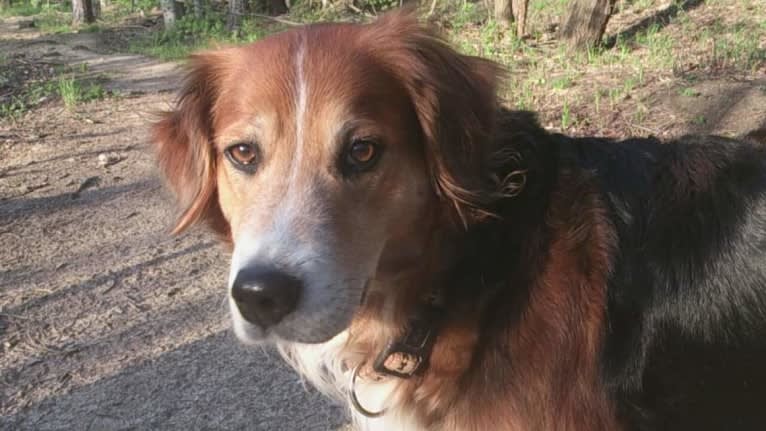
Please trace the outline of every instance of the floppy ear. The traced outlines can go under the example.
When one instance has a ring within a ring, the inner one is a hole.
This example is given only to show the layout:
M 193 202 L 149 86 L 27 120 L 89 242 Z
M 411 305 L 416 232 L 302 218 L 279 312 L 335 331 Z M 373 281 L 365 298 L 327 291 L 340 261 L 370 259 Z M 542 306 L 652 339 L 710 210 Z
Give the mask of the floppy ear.
M 502 68 L 491 61 L 459 54 L 432 30 L 419 23 L 413 13 L 405 11 L 384 16 L 374 26 L 373 35 L 379 37 L 379 43 L 389 46 L 377 52 L 385 51 L 386 62 L 397 74 L 409 93 L 422 130 L 426 162 L 437 194 L 451 207 L 465 224 L 488 213 L 484 208 L 494 195 L 487 167 L 498 103 L 496 90 L 503 74 Z
M 195 55 L 189 60 L 190 71 L 183 86 L 175 110 L 162 113 L 162 118 L 152 126 L 152 137 L 159 167 L 177 198 L 182 210 L 173 230 L 174 234 L 181 232 L 198 221 L 206 222 L 216 233 L 229 238 L 229 227 L 220 209 L 216 181 L 216 154 L 212 143 L 213 129 L 213 106 L 218 92 L 216 85 L 219 77 L 215 67 L 216 63 L 210 54 Z

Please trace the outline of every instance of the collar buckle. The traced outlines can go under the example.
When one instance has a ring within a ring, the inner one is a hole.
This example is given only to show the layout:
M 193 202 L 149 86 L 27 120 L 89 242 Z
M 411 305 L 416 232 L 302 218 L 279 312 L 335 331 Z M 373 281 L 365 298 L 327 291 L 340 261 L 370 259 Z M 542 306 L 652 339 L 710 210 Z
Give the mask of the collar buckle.
M 429 306 L 410 320 L 404 336 L 396 340 L 391 341 L 387 346 L 376 358 L 373 364 L 373 368 L 377 373 L 406 379 L 411 377 L 422 370 L 428 359 L 436 337 L 439 319 L 439 310 L 435 307 Z

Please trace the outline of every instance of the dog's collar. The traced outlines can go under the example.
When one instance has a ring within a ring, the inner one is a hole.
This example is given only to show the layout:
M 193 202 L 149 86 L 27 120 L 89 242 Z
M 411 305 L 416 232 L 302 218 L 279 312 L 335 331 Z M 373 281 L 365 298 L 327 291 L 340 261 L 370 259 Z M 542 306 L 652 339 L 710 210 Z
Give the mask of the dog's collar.
M 409 320 L 402 336 L 389 342 L 384 350 L 380 352 L 373 363 L 373 370 L 381 375 L 392 376 L 407 379 L 424 370 L 429 360 L 432 348 L 442 321 L 444 311 L 443 296 L 441 290 L 433 290 L 423 302 L 415 311 Z

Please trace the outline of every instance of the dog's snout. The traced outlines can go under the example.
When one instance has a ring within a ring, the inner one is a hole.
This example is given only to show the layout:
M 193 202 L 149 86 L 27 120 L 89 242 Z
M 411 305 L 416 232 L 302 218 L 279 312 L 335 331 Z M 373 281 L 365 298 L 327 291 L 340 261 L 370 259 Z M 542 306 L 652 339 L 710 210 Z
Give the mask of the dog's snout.
M 279 323 L 284 317 L 295 309 L 303 285 L 299 279 L 281 271 L 272 268 L 254 267 L 240 270 L 237 274 L 233 283 L 231 293 L 233 299 L 243 318 L 249 322 L 260 326 L 264 329 Z

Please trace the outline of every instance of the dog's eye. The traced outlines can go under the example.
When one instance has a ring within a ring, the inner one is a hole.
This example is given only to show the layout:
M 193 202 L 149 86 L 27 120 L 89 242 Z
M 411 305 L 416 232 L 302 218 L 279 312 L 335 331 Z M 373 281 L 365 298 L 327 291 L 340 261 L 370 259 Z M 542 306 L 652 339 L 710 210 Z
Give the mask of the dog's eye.
M 356 139 L 351 142 L 345 155 L 346 163 L 352 171 L 362 171 L 371 168 L 377 160 L 380 152 L 378 144 L 374 141 L 370 139 Z
M 251 172 L 255 169 L 258 157 L 256 145 L 249 143 L 241 143 L 230 146 L 225 150 L 225 154 L 229 160 L 233 163 L 233 165 L 239 169 Z

